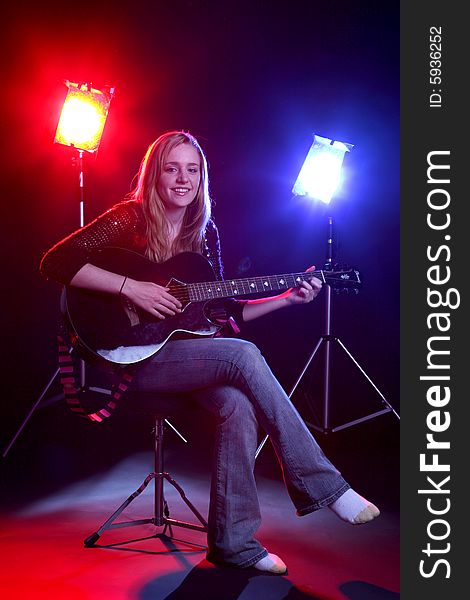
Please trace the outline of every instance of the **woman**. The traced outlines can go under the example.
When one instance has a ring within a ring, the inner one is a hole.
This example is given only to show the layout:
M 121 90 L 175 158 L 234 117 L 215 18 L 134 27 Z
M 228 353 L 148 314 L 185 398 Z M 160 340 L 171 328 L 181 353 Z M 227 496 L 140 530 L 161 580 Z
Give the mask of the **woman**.
M 377 508 L 354 491 L 325 456 L 256 347 L 242 339 L 218 337 L 170 340 L 140 367 L 134 379 L 134 389 L 149 392 L 175 392 L 188 393 L 217 415 L 216 443 L 208 523 L 208 560 L 216 563 L 282 574 L 288 570 L 282 559 L 266 550 L 254 536 L 260 524 L 260 511 L 253 471 L 259 424 L 269 436 L 281 465 L 287 490 L 299 516 L 327 507 L 343 520 L 353 524 L 366 523 L 380 514 Z M 180 301 L 165 287 L 113 273 L 90 263 L 93 251 L 109 246 L 122 247 L 143 253 L 158 264 L 185 250 L 204 254 L 212 264 L 216 277 L 222 280 L 223 272 L 217 228 L 210 217 L 211 209 L 206 158 L 197 140 L 187 132 L 173 131 L 162 135 L 150 146 L 141 164 L 136 186 L 128 198 L 57 244 L 44 255 L 40 268 L 44 276 L 65 284 L 123 296 L 129 301 L 160 320 L 176 315 L 183 309 Z M 320 293 L 322 285 L 316 277 L 275 297 L 244 301 L 232 299 L 224 303 L 226 314 L 241 323 L 286 306 L 310 302 Z

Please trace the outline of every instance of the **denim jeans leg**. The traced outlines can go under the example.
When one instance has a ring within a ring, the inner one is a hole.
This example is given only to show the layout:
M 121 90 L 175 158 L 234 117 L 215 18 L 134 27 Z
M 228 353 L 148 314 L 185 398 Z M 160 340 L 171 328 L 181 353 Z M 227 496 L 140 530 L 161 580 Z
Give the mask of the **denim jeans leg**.
M 350 486 L 335 467 L 327 458 L 298 412 L 273 374 L 257 347 L 251 343 L 238 340 L 230 340 L 239 344 L 231 344 L 231 353 L 223 356 L 232 363 L 229 369 L 229 381 L 236 381 L 238 386 L 245 392 L 252 402 L 259 422 L 269 436 L 280 463 L 286 487 L 299 515 L 304 515 L 329 505 L 342 495 Z
M 258 422 L 269 436 L 280 462 L 288 493 L 300 516 L 331 504 L 348 489 L 349 485 L 325 455 L 255 345 L 239 339 L 204 338 L 170 341 L 148 361 L 144 364 L 135 377 L 133 384 L 136 390 L 160 392 L 193 392 L 221 386 L 234 387 L 243 394 L 250 403 Z M 237 470 L 237 464 L 230 456 L 226 464 L 228 469 Z M 217 480 L 219 475 L 216 471 L 212 476 Z
M 218 386 L 199 391 L 192 395 L 198 402 L 215 415 L 216 423 L 213 469 L 209 510 L 208 550 L 207 559 L 215 563 L 233 564 L 242 567 L 251 566 L 267 554 L 266 550 L 254 536 L 261 523 L 261 516 L 254 471 L 259 428 L 253 406 L 246 396 L 238 388 L 227 386 Z

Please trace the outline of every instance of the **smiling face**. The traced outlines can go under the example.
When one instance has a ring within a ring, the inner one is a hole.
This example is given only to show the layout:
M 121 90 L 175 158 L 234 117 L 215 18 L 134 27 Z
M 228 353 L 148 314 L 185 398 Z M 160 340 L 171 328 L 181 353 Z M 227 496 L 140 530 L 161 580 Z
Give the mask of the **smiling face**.
M 198 191 L 201 177 L 201 167 L 199 154 L 194 146 L 188 143 L 181 143 L 169 152 L 164 162 L 161 174 L 157 183 L 157 191 L 166 209 L 172 211 L 185 209 L 188 205 L 192 203 Z

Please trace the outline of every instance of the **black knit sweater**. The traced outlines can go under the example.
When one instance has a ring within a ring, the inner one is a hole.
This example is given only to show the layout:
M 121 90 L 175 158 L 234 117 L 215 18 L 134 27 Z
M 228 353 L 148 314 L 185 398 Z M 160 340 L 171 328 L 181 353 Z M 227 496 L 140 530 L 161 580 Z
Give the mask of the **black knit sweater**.
M 59 242 L 46 252 L 40 263 L 40 272 L 45 278 L 54 280 L 65 285 L 69 284 L 77 272 L 87 263 L 91 262 L 93 253 L 106 247 L 119 247 L 138 252 L 144 255 L 146 247 L 146 225 L 141 203 L 131 200 L 118 203 L 91 222 L 73 233 Z M 223 280 L 223 267 L 218 230 L 214 222 L 210 220 L 206 228 L 204 243 L 201 253 L 210 261 L 216 279 Z M 238 323 L 242 322 L 242 311 L 244 302 L 236 299 L 230 299 L 223 302 L 223 306 L 228 316 L 232 316 Z

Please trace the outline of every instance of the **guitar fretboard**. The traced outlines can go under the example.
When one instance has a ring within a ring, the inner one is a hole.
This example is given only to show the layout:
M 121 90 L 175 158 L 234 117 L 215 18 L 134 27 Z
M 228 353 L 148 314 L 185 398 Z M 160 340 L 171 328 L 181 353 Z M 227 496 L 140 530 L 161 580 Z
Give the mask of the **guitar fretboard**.
M 190 301 L 201 301 L 218 298 L 242 296 L 273 291 L 279 292 L 293 287 L 297 287 L 303 281 L 316 277 L 325 282 L 325 274 L 322 270 L 313 272 L 306 272 L 278 275 L 274 275 L 263 277 L 256 277 L 245 279 L 233 279 L 227 280 L 188 284 L 187 289 Z

